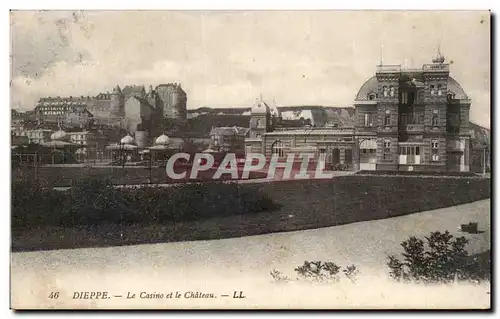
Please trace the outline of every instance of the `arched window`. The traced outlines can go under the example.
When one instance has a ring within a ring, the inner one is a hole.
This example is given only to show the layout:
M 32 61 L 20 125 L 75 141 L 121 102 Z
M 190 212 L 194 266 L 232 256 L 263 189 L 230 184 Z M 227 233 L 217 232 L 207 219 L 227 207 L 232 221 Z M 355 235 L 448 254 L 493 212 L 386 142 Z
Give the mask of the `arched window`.
M 271 151 L 273 155 L 273 156 L 284 157 L 284 152 L 283 147 L 284 149 L 282 141 L 278 140 L 274 142 L 271 147 Z
M 395 90 L 393 86 L 391 86 L 390 89 L 390 93 L 389 93 L 391 97 L 393 97 L 395 93 Z
M 375 93 L 371 93 L 368 95 L 368 99 L 371 100 L 375 100 L 376 98 L 376 94 Z
M 256 122 L 256 126 L 258 127 L 262 127 L 262 123 L 261 119 L 257 119 Z
M 383 95 L 385 98 L 388 94 L 388 90 L 386 86 L 383 86 Z
M 443 85 L 439 84 L 437 86 L 437 95 L 440 96 L 442 95 L 442 86 Z
M 434 97 L 435 93 L 434 85 L 430 85 L 430 93 L 432 97 L 433 95 Z

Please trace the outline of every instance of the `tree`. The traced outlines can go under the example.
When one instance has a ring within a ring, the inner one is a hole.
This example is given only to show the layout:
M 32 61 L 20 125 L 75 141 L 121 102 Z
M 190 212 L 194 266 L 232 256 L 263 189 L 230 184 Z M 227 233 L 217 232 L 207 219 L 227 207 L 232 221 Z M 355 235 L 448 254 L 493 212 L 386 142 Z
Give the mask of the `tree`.
M 413 236 L 401 243 L 404 250 L 402 261 L 393 255 L 389 255 L 387 264 L 390 269 L 390 276 L 396 280 L 420 282 L 451 282 L 457 280 L 477 280 L 484 279 L 484 275 L 479 275 L 476 268 L 467 263 L 470 259 L 464 247 L 468 244 L 468 240 L 464 236 L 455 238 L 447 230 L 443 233 L 437 231 L 432 233 L 424 240 L 420 239 Z

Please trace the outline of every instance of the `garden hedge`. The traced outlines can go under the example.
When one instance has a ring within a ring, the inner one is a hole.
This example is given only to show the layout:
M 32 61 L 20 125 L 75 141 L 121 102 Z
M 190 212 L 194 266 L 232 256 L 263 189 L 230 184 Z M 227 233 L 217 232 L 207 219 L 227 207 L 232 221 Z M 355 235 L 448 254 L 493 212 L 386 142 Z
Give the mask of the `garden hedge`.
M 176 185 L 172 187 L 114 188 L 110 181 L 89 179 L 76 182 L 70 190 L 64 191 L 43 188 L 33 183 L 16 182 L 12 186 L 12 229 L 24 229 L 37 226 L 60 226 L 64 227 L 83 226 L 89 226 L 103 224 L 142 224 L 190 221 L 215 217 L 237 215 L 271 210 L 279 208 L 266 194 L 259 190 L 232 183 L 214 182 Z

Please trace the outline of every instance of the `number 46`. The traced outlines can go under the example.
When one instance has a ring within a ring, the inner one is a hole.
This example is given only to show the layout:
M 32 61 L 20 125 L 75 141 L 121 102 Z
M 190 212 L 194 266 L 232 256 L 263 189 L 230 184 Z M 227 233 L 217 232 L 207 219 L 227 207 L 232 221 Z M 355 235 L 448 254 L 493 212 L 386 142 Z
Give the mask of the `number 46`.
M 58 299 L 59 297 L 59 292 L 52 292 L 50 293 L 48 298 L 51 299 Z

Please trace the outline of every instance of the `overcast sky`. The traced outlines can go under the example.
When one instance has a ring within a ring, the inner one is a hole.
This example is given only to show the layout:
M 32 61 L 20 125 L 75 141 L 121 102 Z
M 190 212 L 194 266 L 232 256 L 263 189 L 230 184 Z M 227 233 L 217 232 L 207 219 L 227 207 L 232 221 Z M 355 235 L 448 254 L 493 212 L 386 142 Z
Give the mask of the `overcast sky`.
M 71 12 L 65 11 L 17 11 L 11 13 L 12 37 L 12 107 L 31 110 L 39 98 L 45 96 L 93 95 L 110 90 L 114 85 L 141 84 L 148 86 L 171 82 L 180 82 L 188 95 L 188 108 L 203 106 L 249 106 L 261 93 L 267 101 L 275 98 L 277 105 L 309 105 L 350 106 L 362 82 L 374 75 L 376 65 L 380 60 L 382 44 L 384 64 L 406 64 L 410 67 L 420 67 L 424 63 L 430 63 L 439 43 L 447 61 L 452 61 L 451 74 L 472 99 L 471 120 L 490 128 L 490 21 L 488 12 L 431 12 L 259 11 L 246 12 L 100 11 Z

